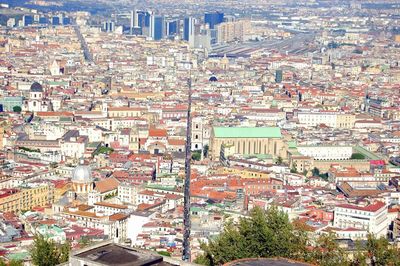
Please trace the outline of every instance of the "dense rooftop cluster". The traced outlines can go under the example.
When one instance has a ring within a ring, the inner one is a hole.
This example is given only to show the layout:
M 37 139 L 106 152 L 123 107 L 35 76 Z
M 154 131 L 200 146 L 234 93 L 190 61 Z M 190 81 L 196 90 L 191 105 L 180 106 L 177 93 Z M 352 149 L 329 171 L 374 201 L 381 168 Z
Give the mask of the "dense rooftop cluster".
M 0 27 L 0 254 L 9 259 L 29 260 L 29 252 L 34 234 L 40 233 L 57 242 L 71 241 L 74 249 L 83 248 L 82 238 L 94 242 L 109 240 L 119 245 L 108 247 L 122 253 L 122 245 L 168 253 L 174 258 L 181 258 L 183 231 L 183 195 L 188 97 L 188 78 L 192 81 L 192 101 L 191 243 L 192 259 L 201 254 L 200 241 L 206 242 L 219 234 L 226 222 L 244 217 L 256 206 L 267 209 L 273 206 L 286 213 L 290 220 L 305 223 L 312 238 L 333 232 L 338 240 L 351 247 L 358 240 L 366 240 L 369 233 L 397 242 L 400 236 L 400 186 L 400 36 L 385 26 L 399 24 L 399 20 L 390 16 L 368 17 L 347 14 L 336 18 L 322 15 L 311 17 L 309 9 L 302 7 L 298 12 L 305 16 L 284 19 L 274 16 L 262 21 L 252 21 L 251 34 L 272 39 L 217 46 L 210 49 L 191 47 L 187 41 L 176 39 L 150 40 L 146 37 L 102 31 L 100 27 L 82 23 L 90 17 L 81 12 L 67 14 L 74 21 L 80 21 L 80 25 L 12 27 Z M 280 27 L 288 20 L 297 29 Z M 354 5 L 357 11 L 362 12 L 363 6 Z

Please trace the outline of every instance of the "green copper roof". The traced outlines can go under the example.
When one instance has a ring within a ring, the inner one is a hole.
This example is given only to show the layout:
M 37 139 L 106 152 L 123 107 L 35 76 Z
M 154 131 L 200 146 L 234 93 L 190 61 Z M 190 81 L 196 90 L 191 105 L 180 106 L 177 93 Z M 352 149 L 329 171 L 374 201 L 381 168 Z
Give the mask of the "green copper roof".
M 49 85 L 52 86 L 68 86 L 69 84 L 69 82 L 65 81 L 49 81 Z
M 175 186 L 164 186 L 156 184 L 150 184 L 152 185 L 147 185 L 146 188 L 151 189 L 163 190 L 168 191 L 175 191 Z
M 276 127 L 214 127 L 214 134 L 216 138 L 280 138 L 282 137 L 280 128 Z
M 247 159 L 251 158 L 255 158 L 263 160 L 264 159 L 272 159 L 273 157 L 272 155 L 268 154 L 244 154 L 243 157 Z
M 297 148 L 297 144 L 296 141 L 289 141 L 287 142 L 288 146 L 289 149 L 293 149 Z
M 368 159 L 373 160 L 380 160 L 381 158 L 377 155 L 374 153 L 369 151 L 363 147 L 359 146 L 355 146 L 354 148 L 353 146 L 353 150 L 364 155 L 366 157 L 367 161 Z
M 26 251 L 22 251 L 24 252 L 14 253 L 8 254 L 7 257 L 9 260 L 14 260 L 21 261 L 29 257 L 30 253 Z

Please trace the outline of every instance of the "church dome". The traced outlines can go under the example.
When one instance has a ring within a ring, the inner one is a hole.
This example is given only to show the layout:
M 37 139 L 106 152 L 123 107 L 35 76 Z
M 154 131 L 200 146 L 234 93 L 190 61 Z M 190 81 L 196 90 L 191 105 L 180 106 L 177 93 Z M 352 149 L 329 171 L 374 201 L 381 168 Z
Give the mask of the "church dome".
M 91 171 L 90 167 L 85 165 L 79 165 L 73 170 L 72 177 L 72 182 L 75 183 L 89 183 L 93 182 Z
M 209 79 L 210 82 L 217 82 L 218 80 L 216 76 L 211 76 Z
M 43 89 L 42 85 L 37 82 L 34 82 L 31 86 L 30 88 L 31 92 L 43 92 Z

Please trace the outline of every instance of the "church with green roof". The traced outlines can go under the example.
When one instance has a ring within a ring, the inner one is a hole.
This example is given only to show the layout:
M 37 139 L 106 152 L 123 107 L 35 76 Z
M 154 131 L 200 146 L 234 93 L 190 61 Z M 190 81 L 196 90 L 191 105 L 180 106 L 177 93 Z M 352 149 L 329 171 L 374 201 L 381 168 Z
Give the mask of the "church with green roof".
M 210 154 L 213 160 L 218 160 L 221 156 L 221 152 L 224 152 L 224 147 L 229 147 L 232 153 L 245 155 L 252 154 L 267 154 L 278 157 L 286 158 L 286 148 L 282 136 L 280 127 L 213 127 L 211 134 L 210 145 Z

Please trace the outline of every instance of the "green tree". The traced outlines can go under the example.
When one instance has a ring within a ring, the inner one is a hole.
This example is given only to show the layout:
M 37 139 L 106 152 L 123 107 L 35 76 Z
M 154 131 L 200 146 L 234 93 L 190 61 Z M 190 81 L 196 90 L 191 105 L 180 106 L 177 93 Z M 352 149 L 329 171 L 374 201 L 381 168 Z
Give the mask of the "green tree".
M 7 262 L 3 260 L 5 259 L 0 258 L 0 266 L 23 266 L 23 262 L 19 260 L 11 260 Z
M 61 263 L 68 262 L 71 249 L 71 243 L 68 241 L 66 241 L 66 242 L 59 246 L 58 245 L 59 255 L 59 263 Z
M 294 162 L 292 163 L 292 167 L 290 171 L 292 173 L 298 173 L 297 168 L 297 164 L 298 163 Z
M 35 236 L 33 246 L 31 252 L 32 261 L 34 265 L 45 266 L 54 266 L 64 262 L 68 261 L 70 248 L 70 244 L 71 243 L 67 242 L 61 245 L 57 245 L 53 240 L 48 239 L 43 236 L 39 234 Z
M 335 234 L 324 234 L 319 236 L 311 248 L 307 232 L 310 231 L 310 227 L 299 219 L 290 224 L 287 215 L 273 207 L 266 211 L 257 207 L 252 210 L 249 217 L 240 219 L 236 224 L 231 221 L 227 222 L 222 233 L 214 239 L 209 240 L 209 244 L 201 243 L 201 247 L 203 254 L 197 257 L 195 262 L 204 265 L 221 265 L 231 261 L 243 258 L 274 257 L 282 257 L 305 261 L 316 265 L 327 266 L 365 266 L 369 265 L 376 266 L 400 266 L 400 253 L 399 249 L 393 246 L 384 238 L 377 239 L 373 235 L 369 235 L 365 247 L 362 247 L 360 242 L 356 242 L 356 249 L 353 253 L 353 260 L 349 259 L 345 250 L 338 245 Z
M 171 254 L 169 252 L 165 251 L 160 251 L 156 253 L 158 253 L 158 254 L 163 256 L 170 257 L 171 257 Z
M 314 167 L 312 171 L 312 175 L 315 176 L 319 176 L 320 174 L 320 170 L 316 167 Z
M 281 165 L 282 165 L 283 161 L 283 158 L 280 156 L 279 155 L 276 161 L 276 164 Z
M 203 154 L 204 158 L 207 158 L 209 150 L 209 146 L 208 145 L 204 145 L 203 150 Z
M 23 109 L 19 106 L 14 106 L 13 108 L 13 112 L 20 113 L 22 110 Z
M 192 154 L 192 160 L 199 161 L 201 160 L 201 151 L 194 151 Z
M 356 249 L 353 255 L 353 258 L 350 264 L 352 266 L 366 266 L 368 265 L 366 260 L 367 258 L 367 253 L 365 249 L 362 245 L 360 241 L 356 241 L 355 243 L 355 247 Z
M 214 240 L 212 240 L 207 244 L 202 243 L 201 247 L 204 252 L 204 254 L 196 259 L 196 263 L 201 263 L 207 265 L 220 265 L 236 259 L 258 257 L 273 257 L 302 258 L 306 249 L 305 244 L 307 243 L 307 239 L 306 235 L 294 229 L 293 225 L 289 221 L 287 215 L 279 211 L 274 206 L 267 211 L 255 207 L 251 212 L 249 218 L 241 218 L 237 225 L 232 222 L 227 223 L 222 233 Z
M 109 147 L 102 146 L 100 147 L 93 153 L 94 155 L 103 154 L 109 155 L 110 154 L 115 150 Z
M 223 264 L 230 261 L 242 258 L 251 257 L 246 248 L 244 238 L 240 233 L 232 222 L 226 224 L 222 233 L 218 236 L 216 240 L 210 241 L 208 245 L 202 243 L 201 247 L 205 253 L 197 259 L 198 262 L 202 261 L 206 265 L 218 265 Z
M 359 153 L 354 153 L 352 154 L 350 159 L 361 160 L 362 160 L 366 158 L 363 154 Z
M 83 248 L 88 246 L 92 243 L 91 239 L 87 236 L 82 236 L 79 240 L 79 244 L 80 248 Z
M 311 261 L 319 265 L 323 266 L 350 265 L 347 259 L 343 249 L 340 248 L 335 240 L 335 234 L 324 234 L 319 237 L 316 242 L 316 245 L 313 250 L 311 254 Z
M 382 237 L 378 239 L 369 233 L 366 246 L 368 256 L 371 262 L 371 265 L 376 266 L 395 266 L 400 265 L 400 253 L 398 249 L 393 247 L 389 244 L 388 240 Z

